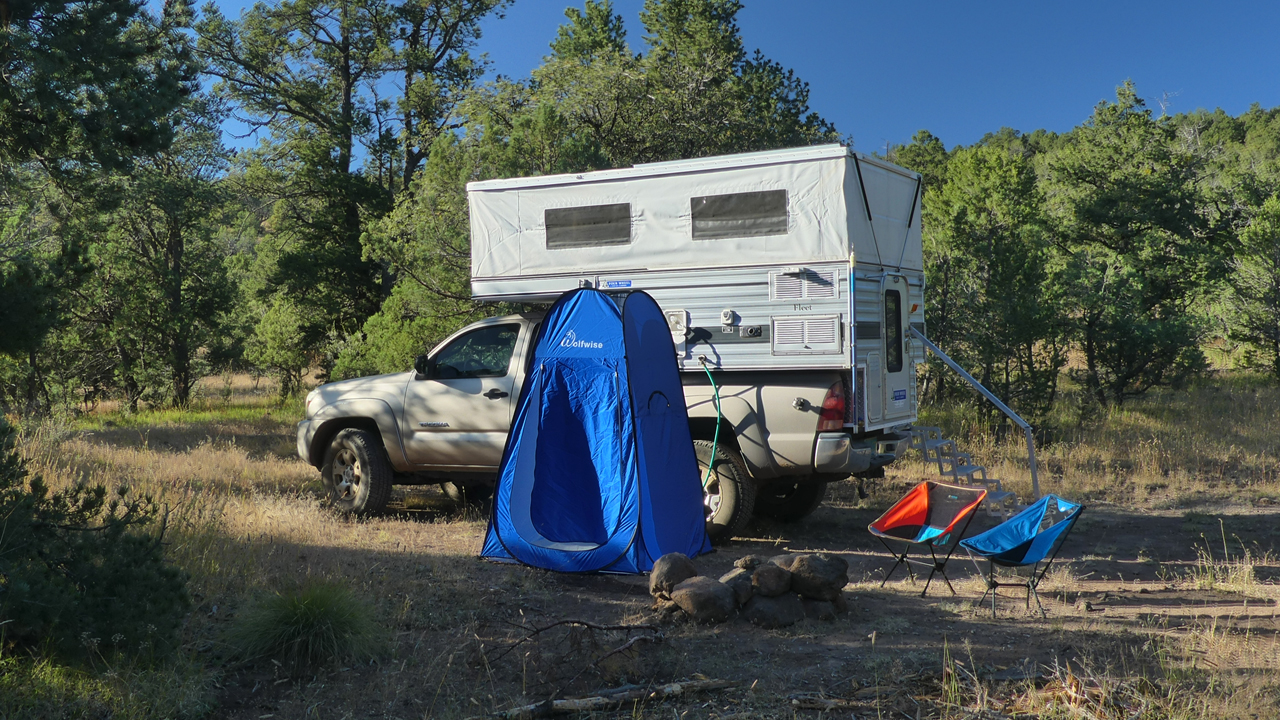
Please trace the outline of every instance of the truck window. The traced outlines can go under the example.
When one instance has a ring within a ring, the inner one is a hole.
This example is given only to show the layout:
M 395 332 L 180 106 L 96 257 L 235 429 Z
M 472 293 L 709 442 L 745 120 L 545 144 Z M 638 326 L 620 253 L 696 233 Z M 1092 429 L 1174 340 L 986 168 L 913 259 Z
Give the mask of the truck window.
M 772 190 L 709 196 L 691 198 L 692 236 L 693 240 L 707 240 L 787 234 L 787 190 Z
M 903 352 L 901 314 L 901 299 L 900 292 L 896 290 L 886 290 L 884 306 L 885 310 L 885 329 L 886 359 L 887 371 L 891 373 L 900 372 L 903 366 Z
M 547 209 L 543 212 L 546 232 L 546 249 L 560 249 L 629 244 L 631 240 L 631 212 L 629 203 Z
M 433 377 L 439 379 L 488 377 L 506 376 L 519 332 L 519 324 L 508 324 L 483 327 L 460 336 L 439 351 L 433 358 L 436 364 L 436 371 Z

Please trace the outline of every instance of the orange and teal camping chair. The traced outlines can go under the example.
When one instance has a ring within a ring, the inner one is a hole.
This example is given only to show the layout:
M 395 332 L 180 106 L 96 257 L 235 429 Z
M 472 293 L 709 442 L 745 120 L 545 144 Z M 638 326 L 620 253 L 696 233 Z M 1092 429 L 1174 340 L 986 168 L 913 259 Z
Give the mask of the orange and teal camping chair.
M 867 527 L 898 560 L 885 575 L 881 588 L 900 565 L 905 565 L 910 576 L 914 582 L 915 575 L 911 568 L 912 563 L 932 566 L 921 597 L 925 596 L 934 575 L 940 574 L 954 596 L 955 592 L 945 573 L 945 566 L 979 507 L 988 494 L 985 488 L 957 486 L 934 482 L 922 482 L 910 491 L 872 524 Z M 908 558 L 911 548 L 926 547 L 931 555 L 931 562 Z M 896 552 L 890 542 L 905 543 L 902 553 Z
M 970 555 L 987 582 L 987 591 L 979 601 L 979 605 L 991 594 L 993 618 L 996 612 L 996 591 L 1002 586 L 1025 587 L 1027 594 L 1026 604 L 1029 611 L 1030 599 L 1034 597 L 1043 617 L 1048 618 L 1035 590 L 1056 557 L 1063 542 L 1083 510 L 1083 506 L 1052 495 L 1047 495 L 999 525 L 960 543 Z M 997 580 L 995 573 L 997 567 L 1018 568 L 1030 568 L 1029 575 L 1012 582 Z M 979 559 L 988 560 L 988 569 L 983 573 Z

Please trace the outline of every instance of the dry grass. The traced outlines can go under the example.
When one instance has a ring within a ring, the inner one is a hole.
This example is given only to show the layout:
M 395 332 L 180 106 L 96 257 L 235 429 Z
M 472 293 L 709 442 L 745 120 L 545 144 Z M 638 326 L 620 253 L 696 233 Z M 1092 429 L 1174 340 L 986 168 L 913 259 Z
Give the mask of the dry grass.
M 1159 569 L 1163 580 L 1142 585 L 1153 593 L 1182 593 L 1166 607 L 1131 612 L 1118 604 L 1092 614 L 1075 606 L 1076 598 L 1137 597 L 1137 584 L 1102 581 L 1096 570 L 1125 552 L 1091 511 L 1075 532 L 1085 550 L 1062 560 L 1040 586 L 1052 620 L 1022 612 L 1022 600 L 1002 599 L 998 620 L 973 605 L 984 588 L 963 556 L 947 567 L 960 597 L 939 592 L 919 601 L 919 583 L 879 585 L 880 551 L 862 528 L 893 500 L 900 484 L 934 473 L 910 458 L 861 501 L 849 485 L 833 486 L 832 502 L 800 527 L 762 524 L 752 531 L 760 539 L 703 560 L 717 574 L 738 554 L 828 548 L 857 560 L 848 594 L 853 611 L 832 624 L 807 621 L 787 630 L 768 632 L 741 626 L 664 625 L 664 640 L 605 658 L 628 634 L 564 628 L 505 652 L 534 626 L 570 616 L 601 623 L 644 623 L 650 618 L 643 584 L 607 577 L 581 578 L 475 561 L 486 522 L 478 512 L 455 508 L 433 489 L 407 494 L 396 514 L 361 521 L 338 516 L 323 505 L 316 471 L 294 457 L 292 426 L 301 408 L 279 404 L 273 388 L 248 378 L 215 378 L 203 384 L 191 409 L 124 416 L 101 409 L 68 425 L 28 428 L 23 452 L 53 485 L 126 482 L 169 506 L 169 556 L 190 573 L 195 603 L 178 663 L 138 684 L 133 699 L 100 706 L 122 717 L 141 716 L 142 691 L 157 699 L 155 715 L 197 718 L 214 705 L 227 718 L 396 717 L 462 718 L 547 697 L 624 684 L 674 680 L 701 674 L 743 681 L 745 690 L 666 704 L 642 704 L 607 717 L 815 717 L 791 707 L 788 692 L 817 690 L 866 702 L 856 716 L 959 718 L 1008 716 L 1127 718 L 1276 716 L 1280 661 L 1271 568 L 1276 565 L 1272 545 L 1210 514 L 1225 506 L 1265 514 L 1269 498 L 1280 498 L 1280 389 L 1232 375 L 1182 392 L 1162 392 L 1084 425 L 1068 424 L 1042 447 L 1043 488 L 1102 507 L 1109 504 L 1170 518 L 1187 540 L 1188 562 L 1162 564 L 1139 553 L 1134 566 Z M 296 676 L 265 662 L 244 663 L 224 643 L 225 631 L 254 600 L 311 583 L 339 585 L 366 604 L 388 643 L 373 661 Z M 980 431 L 964 411 L 945 411 L 931 417 L 1020 493 L 1030 489 L 1024 451 L 1016 438 L 1005 443 Z M 101 690 L 99 675 L 66 690 L 66 670 L 23 664 L 21 672 L 0 666 L 0 679 L 43 678 L 42 692 L 68 708 Z M 992 676 L 1022 654 L 1071 647 L 1075 656 L 1047 669 L 1039 681 L 999 681 Z
M 1037 446 L 1041 490 L 1088 502 L 1104 501 L 1131 507 L 1177 509 L 1280 502 L 1280 386 L 1248 373 L 1220 373 L 1183 391 L 1157 390 L 1146 398 L 1104 411 L 1082 423 L 1070 392 L 1041 430 Z M 925 410 L 922 423 L 944 427 L 993 476 L 1024 497 L 1030 495 L 1031 481 L 1024 438 L 1019 433 L 1000 438 L 990 432 L 982 416 L 967 406 Z M 919 473 L 932 470 L 911 459 Z

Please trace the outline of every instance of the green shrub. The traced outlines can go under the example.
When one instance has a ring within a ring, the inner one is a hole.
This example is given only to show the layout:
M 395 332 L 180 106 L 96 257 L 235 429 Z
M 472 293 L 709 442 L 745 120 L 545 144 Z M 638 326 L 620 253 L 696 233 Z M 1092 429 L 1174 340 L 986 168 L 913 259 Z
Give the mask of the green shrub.
M 113 652 L 163 652 L 176 644 L 177 632 L 189 605 L 184 573 L 164 562 L 161 532 L 146 532 L 158 515 L 158 506 L 148 497 L 132 497 L 124 485 L 111 494 L 102 486 L 80 485 L 52 492 L 39 475 L 31 476 L 15 448 L 16 432 L 0 420 L 0 645 L 49 650 L 65 656 L 101 657 Z
M 236 656 L 246 659 L 267 657 L 278 658 L 295 670 L 315 668 L 336 661 L 366 659 L 376 653 L 381 640 L 371 609 L 345 586 L 330 582 L 312 581 L 297 589 L 275 593 L 250 604 L 236 618 L 228 632 L 227 639 Z

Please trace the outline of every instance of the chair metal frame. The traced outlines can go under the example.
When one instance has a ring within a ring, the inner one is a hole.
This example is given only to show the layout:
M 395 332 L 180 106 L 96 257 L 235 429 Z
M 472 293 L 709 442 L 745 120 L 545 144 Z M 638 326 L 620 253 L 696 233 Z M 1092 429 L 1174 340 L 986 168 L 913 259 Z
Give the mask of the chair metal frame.
M 996 618 L 996 606 L 997 592 L 1000 587 L 1022 587 L 1026 589 L 1026 610 L 1030 610 L 1030 601 L 1034 597 L 1043 619 L 1047 619 L 1047 614 L 1040 600 L 1037 589 L 1039 584 L 1047 574 L 1066 539 L 1070 534 L 1083 511 L 1085 506 L 1080 505 L 1069 520 L 1068 526 L 1062 530 L 1050 553 L 1043 560 L 1025 564 L 998 563 L 994 560 L 985 558 L 966 547 L 965 548 L 975 566 L 986 582 L 986 591 L 977 603 L 980 607 L 987 597 L 991 595 L 992 617 Z M 1012 568 L 1032 568 L 1026 580 L 1016 582 L 1002 581 L 995 578 L 997 566 Z M 984 572 L 980 563 L 980 558 L 987 561 L 988 569 Z M 1043 569 L 1038 569 L 1042 562 L 1044 565 Z
M 983 493 L 979 500 L 967 511 L 968 516 L 963 525 L 946 546 L 940 546 L 930 541 L 916 542 L 904 539 L 892 538 L 896 541 L 906 543 L 905 547 L 900 554 L 889 545 L 888 538 L 878 533 L 872 533 L 896 559 L 895 564 L 886 572 L 880 587 L 884 586 L 899 566 L 905 565 L 907 572 L 913 583 L 917 580 L 911 564 L 930 567 L 930 572 L 920 596 L 925 597 L 935 574 L 940 575 L 953 595 L 957 594 L 945 572 L 945 566 L 985 500 L 987 492 L 982 488 L 964 488 L 968 489 L 982 489 Z M 931 561 L 918 560 L 908 557 L 911 549 L 914 545 L 927 545 L 931 556 Z M 947 547 L 946 553 L 940 560 L 935 548 Z

